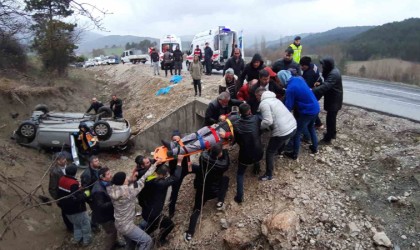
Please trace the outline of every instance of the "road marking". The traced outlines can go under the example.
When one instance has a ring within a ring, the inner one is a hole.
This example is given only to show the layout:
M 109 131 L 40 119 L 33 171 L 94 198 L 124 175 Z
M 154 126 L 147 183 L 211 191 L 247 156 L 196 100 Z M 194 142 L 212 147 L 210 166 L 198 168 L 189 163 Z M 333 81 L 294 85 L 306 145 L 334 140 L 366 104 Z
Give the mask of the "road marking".
M 401 101 L 387 97 L 385 97 L 373 94 L 366 94 L 358 92 L 352 91 L 348 91 L 351 92 L 364 95 L 370 96 L 374 96 L 379 98 L 386 99 L 388 100 L 402 103 L 416 106 L 420 107 L 420 105 L 418 104 L 411 103 L 407 102 Z

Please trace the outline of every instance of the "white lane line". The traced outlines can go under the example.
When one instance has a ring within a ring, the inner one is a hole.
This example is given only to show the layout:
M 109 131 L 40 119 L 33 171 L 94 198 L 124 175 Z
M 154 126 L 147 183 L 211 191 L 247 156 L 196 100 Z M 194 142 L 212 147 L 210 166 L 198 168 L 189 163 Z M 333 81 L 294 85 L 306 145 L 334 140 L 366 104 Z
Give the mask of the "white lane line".
M 393 89 L 387 88 L 381 88 L 384 90 L 389 91 L 402 93 L 410 95 L 420 96 L 420 94 L 416 94 L 411 92 L 401 91 Z
M 391 101 L 402 103 L 406 104 L 420 107 L 420 105 L 418 104 L 411 103 L 407 102 L 401 101 L 387 97 L 383 97 L 378 95 L 372 94 L 364 94 L 359 92 L 349 91 L 350 92 L 357 93 L 362 95 L 371 96 L 376 96 L 374 97 L 385 99 Z

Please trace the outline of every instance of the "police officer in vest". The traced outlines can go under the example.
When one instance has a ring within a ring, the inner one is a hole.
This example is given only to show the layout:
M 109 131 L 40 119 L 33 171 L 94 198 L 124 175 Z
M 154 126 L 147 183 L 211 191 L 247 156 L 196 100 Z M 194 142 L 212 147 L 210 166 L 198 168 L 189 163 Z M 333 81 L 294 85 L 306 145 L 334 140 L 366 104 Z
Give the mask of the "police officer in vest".
M 294 61 L 299 64 L 301 56 L 302 51 L 301 38 L 300 36 L 296 36 L 293 43 L 289 45 L 289 48 L 293 49 L 293 61 Z

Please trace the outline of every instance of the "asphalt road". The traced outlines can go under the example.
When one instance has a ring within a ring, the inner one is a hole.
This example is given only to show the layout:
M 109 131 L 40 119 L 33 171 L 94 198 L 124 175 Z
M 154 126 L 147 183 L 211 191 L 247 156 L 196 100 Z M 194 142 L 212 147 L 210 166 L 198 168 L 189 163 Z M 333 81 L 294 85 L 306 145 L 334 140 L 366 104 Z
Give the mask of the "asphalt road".
M 397 116 L 411 119 L 420 122 L 420 87 L 410 86 L 405 84 L 388 82 L 361 78 L 349 77 L 343 77 L 344 99 L 344 103 Z

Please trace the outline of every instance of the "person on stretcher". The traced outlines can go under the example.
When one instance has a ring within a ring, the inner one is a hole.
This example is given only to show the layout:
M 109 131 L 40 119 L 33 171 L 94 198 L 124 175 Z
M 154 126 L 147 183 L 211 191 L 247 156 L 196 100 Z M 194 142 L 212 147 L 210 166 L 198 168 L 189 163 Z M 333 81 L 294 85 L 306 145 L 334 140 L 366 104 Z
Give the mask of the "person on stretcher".
M 187 135 L 181 138 L 179 133 L 173 133 L 172 141 L 170 142 L 162 140 L 162 144 L 168 149 L 168 157 L 187 154 L 192 153 L 196 151 L 205 150 L 210 148 L 217 143 L 221 141 L 229 141 L 233 136 L 233 123 L 240 118 L 236 111 L 232 111 L 228 117 L 222 115 L 219 119 L 219 123 L 208 126 L 203 127 L 196 132 Z

